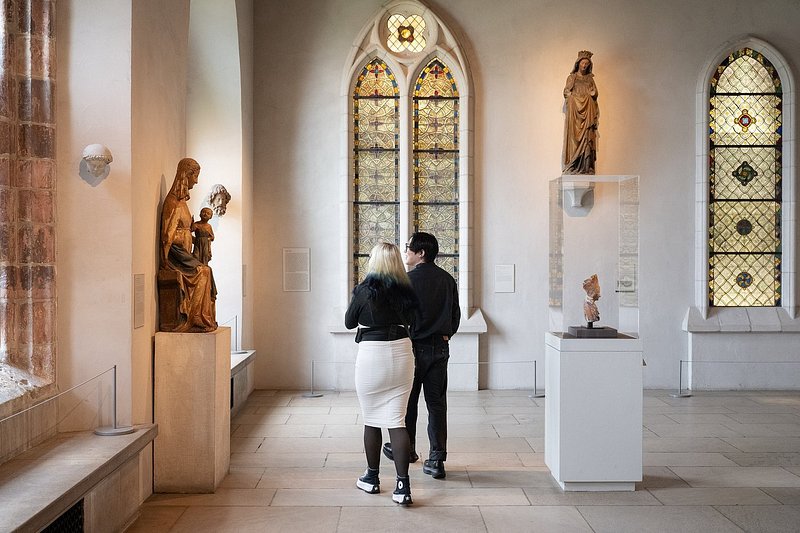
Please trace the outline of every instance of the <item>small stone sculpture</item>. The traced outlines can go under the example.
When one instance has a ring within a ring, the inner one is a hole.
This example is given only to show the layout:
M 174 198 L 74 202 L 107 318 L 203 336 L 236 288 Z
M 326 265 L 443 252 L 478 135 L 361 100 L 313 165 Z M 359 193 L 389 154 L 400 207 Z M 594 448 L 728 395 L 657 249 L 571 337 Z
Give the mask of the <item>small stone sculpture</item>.
M 220 217 L 225 215 L 227 206 L 231 199 L 231 196 L 223 185 L 219 184 L 216 184 L 212 186 L 211 190 L 205 200 L 205 204 L 212 208 L 215 214 Z
M 86 162 L 87 168 L 90 174 L 95 177 L 101 177 L 105 172 L 107 167 L 113 160 L 113 159 L 110 149 L 101 144 L 90 144 L 84 148 L 82 155 L 82 159 Z
M 208 222 L 214 214 L 210 208 L 206 207 L 200 210 L 200 221 L 193 222 L 191 227 L 194 234 L 194 242 L 193 255 L 202 263 L 207 265 L 211 259 L 211 243 L 214 239 L 214 234 L 212 226 Z
M 566 103 L 564 146 L 562 168 L 563 174 L 595 174 L 596 146 L 599 110 L 597 102 L 598 94 L 592 71 L 592 52 L 583 50 L 579 52 L 572 71 L 568 76 L 563 93 Z
M 600 291 L 600 287 L 597 275 L 593 274 L 592 276 L 583 281 L 583 288 L 586 292 L 586 298 L 584 304 L 584 314 L 587 321 L 587 328 L 593 328 L 593 323 L 599 320 L 599 311 L 595 303 L 601 296 Z

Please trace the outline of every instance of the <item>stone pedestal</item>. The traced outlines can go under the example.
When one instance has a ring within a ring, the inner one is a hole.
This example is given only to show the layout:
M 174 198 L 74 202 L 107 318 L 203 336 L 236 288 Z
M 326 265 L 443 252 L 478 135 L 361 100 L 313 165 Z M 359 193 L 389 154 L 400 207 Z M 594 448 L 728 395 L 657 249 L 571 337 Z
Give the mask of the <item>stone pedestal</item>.
M 546 357 L 545 462 L 554 478 L 564 491 L 634 491 L 636 482 L 642 480 L 642 423 L 643 401 L 642 376 L 642 344 L 639 338 L 585 339 L 566 338 L 561 334 L 545 333 Z
M 228 472 L 230 463 L 230 406 L 231 390 L 230 327 L 221 327 L 210 333 L 156 333 L 154 374 L 155 390 L 154 400 L 155 420 L 160 430 L 154 444 L 154 492 L 201 493 L 213 493 Z

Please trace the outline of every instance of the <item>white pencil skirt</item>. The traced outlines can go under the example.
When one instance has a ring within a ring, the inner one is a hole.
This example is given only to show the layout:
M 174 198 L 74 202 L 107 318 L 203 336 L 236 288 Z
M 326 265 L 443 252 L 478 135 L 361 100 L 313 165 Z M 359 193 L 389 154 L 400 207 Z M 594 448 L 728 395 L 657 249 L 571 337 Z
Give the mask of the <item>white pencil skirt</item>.
M 409 396 L 413 385 L 414 369 L 414 361 L 411 340 L 407 338 L 391 341 L 362 341 L 359 346 L 355 367 L 355 384 L 365 426 L 388 428 L 405 427 L 405 418 Z

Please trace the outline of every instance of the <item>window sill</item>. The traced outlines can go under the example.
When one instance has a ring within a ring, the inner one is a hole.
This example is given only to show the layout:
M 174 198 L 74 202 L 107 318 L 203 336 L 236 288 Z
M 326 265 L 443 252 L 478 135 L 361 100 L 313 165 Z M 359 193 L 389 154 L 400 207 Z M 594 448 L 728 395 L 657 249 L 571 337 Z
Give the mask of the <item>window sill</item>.
M 771 307 L 709 308 L 708 318 L 703 318 L 701 311 L 696 307 L 689 307 L 682 323 L 682 330 L 692 333 L 735 333 L 750 332 L 754 333 L 771 332 L 780 332 L 793 333 L 800 332 L 800 318 L 791 318 L 785 309 Z
M 56 392 L 55 384 L 49 382 L 42 378 L 34 376 L 20 369 L 4 363 L 0 363 L 0 419 L 4 418 L 29 407 L 35 403 L 48 397 Z

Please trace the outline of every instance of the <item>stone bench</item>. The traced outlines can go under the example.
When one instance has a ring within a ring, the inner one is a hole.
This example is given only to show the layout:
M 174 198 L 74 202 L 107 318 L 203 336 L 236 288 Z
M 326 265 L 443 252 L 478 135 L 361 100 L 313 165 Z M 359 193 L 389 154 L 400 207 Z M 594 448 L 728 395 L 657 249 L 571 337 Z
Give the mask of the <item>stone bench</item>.
M 40 531 L 69 511 L 82 514 L 84 531 L 121 531 L 137 517 L 141 504 L 152 492 L 152 455 L 147 447 L 156 437 L 157 425 L 139 425 L 131 435 L 99 436 L 91 432 L 62 433 L 0 465 L 0 531 Z
M 231 352 L 231 410 L 230 414 L 231 418 L 235 417 L 242 407 L 254 389 L 255 367 L 255 350 L 241 350 Z

